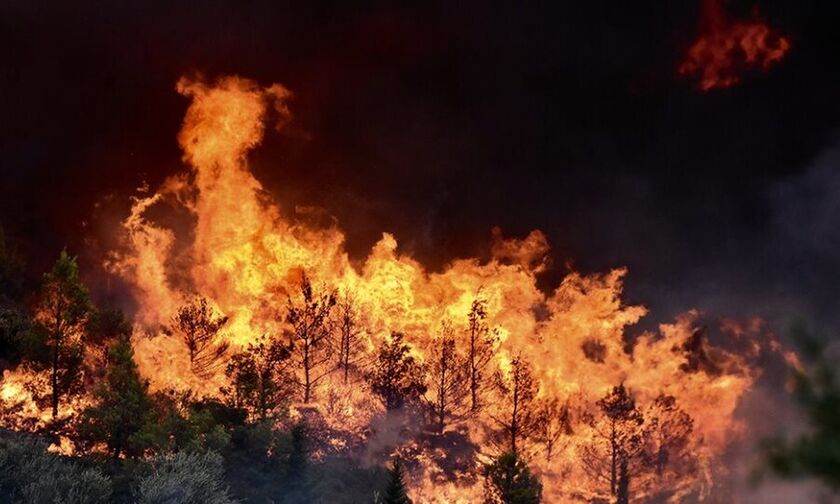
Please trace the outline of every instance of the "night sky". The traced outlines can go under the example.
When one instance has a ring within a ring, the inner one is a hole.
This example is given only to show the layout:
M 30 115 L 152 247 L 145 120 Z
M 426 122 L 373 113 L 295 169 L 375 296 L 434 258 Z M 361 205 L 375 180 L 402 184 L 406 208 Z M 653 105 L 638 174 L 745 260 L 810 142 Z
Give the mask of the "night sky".
M 748 73 L 738 87 L 701 93 L 691 80 L 677 76 L 676 67 L 699 31 L 700 1 L 550 2 L 491 8 L 484 2 L 425 2 L 418 8 L 362 2 L 334 3 L 260 1 L 146 2 L 42 2 L 2 0 L 0 12 L 0 223 L 25 250 L 32 274 L 39 274 L 65 245 L 93 271 L 100 252 L 94 245 L 127 208 L 128 196 L 145 181 L 153 187 L 182 167 L 176 137 L 188 101 L 173 90 L 179 75 L 242 75 L 266 84 L 279 81 L 293 92 L 291 127 L 280 133 L 270 133 L 251 158 L 255 174 L 288 210 L 311 204 L 327 209 L 347 232 L 350 254 L 361 258 L 384 230 L 394 232 L 405 250 L 435 269 L 456 257 L 487 254 L 493 225 L 520 237 L 536 227 L 546 232 L 553 247 L 554 267 L 544 280 L 548 288 L 571 266 L 588 273 L 628 265 L 627 301 L 649 305 L 657 322 L 694 306 L 716 316 L 763 315 L 780 324 L 797 314 L 806 316 L 825 333 L 840 328 L 837 306 L 840 290 L 840 76 L 838 8 L 816 0 L 761 1 L 761 18 L 792 39 L 792 51 L 770 71 Z M 733 15 L 749 16 L 756 2 L 732 0 L 726 5 Z

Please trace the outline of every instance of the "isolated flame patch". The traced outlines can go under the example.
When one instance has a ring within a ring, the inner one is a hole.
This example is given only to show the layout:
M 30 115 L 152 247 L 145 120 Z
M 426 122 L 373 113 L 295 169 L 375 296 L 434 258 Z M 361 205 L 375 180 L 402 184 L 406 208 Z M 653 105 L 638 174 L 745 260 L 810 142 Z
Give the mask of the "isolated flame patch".
M 690 47 L 684 60 L 678 68 L 679 74 L 696 80 L 698 88 L 702 91 L 732 87 L 741 82 L 745 73 L 751 70 L 766 71 L 783 59 L 791 47 L 790 40 L 772 29 L 758 17 L 756 9 L 751 20 L 732 20 L 728 19 L 720 0 L 704 0 L 704 32 Z

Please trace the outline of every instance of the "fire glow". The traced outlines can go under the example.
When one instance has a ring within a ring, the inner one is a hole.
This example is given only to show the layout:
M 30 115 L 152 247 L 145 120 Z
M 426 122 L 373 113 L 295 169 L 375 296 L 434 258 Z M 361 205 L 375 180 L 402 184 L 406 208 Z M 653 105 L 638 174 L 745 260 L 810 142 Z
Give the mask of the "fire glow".
M 361 264 L 353 264 L 344 248 L 345 234 L 336 227 L 318 227 L 284 214 L 248 168 L 247 154 L 260 144 L 268 124 L 281 127 L 292 118 L 287 104 L 292 94 L 279 84 L 264 87 L 241 77 L 223 77 L 213 83 L 183 78 L 176 88 L 191 101 L 178 138 L 188 170 L 167 179 L 154 193 L 140 192 L 123 224 L 124 247 L 107 258 L 106 268 L 129 282 L 138 306 L 132 342 L 140 369 L 155 389 L 190 389 L 198 395 L 218 396 L 227 383 L 224 367 L 196 374 L 183 338 L 170 328 L 183 307 L 201 295 L 222 326 L 216 344 L 232 353 L 271 335 L 284 338 L 292 331 L 288 300 L 298 298 L 305 277 L 318 292 L 335 292 L 337 303 L 330 316 L 334 350 L 310 378 L 296 369 L 292 413 L 321 419 L 333 449 L 352 451 L 363 461 L 382 464 L 392 452 L 413 450 L 419 463 L 410 473 L 410 490 L 416 502 L 479 502 L 482 491 L 478 465 L 448 472 L 441 462 L 443 449 L 419 440 L 432 434 L 459 433 L 478 450 L 479 463 L 493 454 L 494 430 L 506 412 L 506 400 L 498 390 L 481 390 L 479 407 L 469 407 L 469 398 L 441 414 L 440 428 L 424 424 L 375 449 L 377 434 L 389 429 L 384 409 L 362 377 L 380 345 L 403 333 L 413 357 L 432 370 L 445 340 L 452 340 L 452 355 L 463 355 L 475 334 L 490 341 L 491 352 L 485 375 L 496 374 L 510 384 L 521 362 L 526 362 L 533 377 L 533 402 L 552 423 L 520 440 L 520 449 L 543 482 L 545 502 L 606 501 L 616 492 L 616 467 L 602 464 L 609 459 L 609 437 L 598 419 L 611 391 L 627 391 L 648 420 L 649 434 L 682 425 L 679 444 L 668 444 L 666 437 L 648 436 L 649 448 L 663 457 L 656 470 L 634 470 L 631 489 L 636 499 L 664 496 L 674 502 L 691 495 L 701 500 L 713 493 L 718 479 L 728 476 L 722 455 L 743 429 L 734 411 L 760 374 L 749 358 L 764 344 L 755 325 L 746 331 L 730 320 L 724 329 L 751 351 L 737 352 L 712 346 L 697 326 L 697 312 L 687 312 L 672 323 L 660 324 L 658 333 L 643 333 L 629 343 L 625 332 L 647 314 L 645 307 L 623 304 L 621 297 L 626 270 L 618 269 L 601 274 L 569 273 L 552 293 L 538 290 L 537 277 L 544 271 L 549 248 L 545 235 L 536 229 L 523 239 L 505 239 L 497 232 L 489 261 L 467 258 L 454 260 L 441 272 L 428 272 L 417 260 L 400 253 L 395 237 L 385 232 Z M 353 310 L 359 356 L 355 368 L 339 372 L 341 315 Z M 4 402 L 27 402 L 23 379 L 7 373 L 0 394 Z M 188 230 L 165 226 L 156 217 L 164 213 L 187 215 Z M 44 413 L 23 408 L 21 414 L 43 417 Z M 425 400 L 433 403 L 436 399 L 430 386 Z
M 705 28 L 703 33 L 688 50 L 686 57 L 679 67 L 678 72 L 682 75 L 695 78 L 700 91 L 731 87 L 740 83 L 745 72 L 752 69 L 766 71 L 781 61 L 790 49 L 791 45 L 789 38 L 778 34 L 758 18 L 757 11 L 753 13 L 753 19 L 738 21 L 728 20 L 720 0 L 704 0 L 703 24 Z

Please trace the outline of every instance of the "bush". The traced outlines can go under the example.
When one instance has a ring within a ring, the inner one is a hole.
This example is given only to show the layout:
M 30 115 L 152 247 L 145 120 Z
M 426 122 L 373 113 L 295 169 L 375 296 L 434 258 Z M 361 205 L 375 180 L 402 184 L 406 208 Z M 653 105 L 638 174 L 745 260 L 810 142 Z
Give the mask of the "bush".
M 180 452 L 176 454 L 160 456 L 152 461 L 152 473 L 141 479 L 138 488 L 138 504 L 232 504 L 237 502 L 231 498 L 223 479 L 222 457 L 213 451 L 190 453 Z
M 110 502 L 111 490 L 111 481 L 98 470 L 91 468 L 84 468 L 62 457 L 46 451 L 46 443 L 35 438 L 25 437 L 1 437 L 0 442 L 0 486 L 2 490 L 0 497 L 5 502 L 64 504 L 97 504 Z

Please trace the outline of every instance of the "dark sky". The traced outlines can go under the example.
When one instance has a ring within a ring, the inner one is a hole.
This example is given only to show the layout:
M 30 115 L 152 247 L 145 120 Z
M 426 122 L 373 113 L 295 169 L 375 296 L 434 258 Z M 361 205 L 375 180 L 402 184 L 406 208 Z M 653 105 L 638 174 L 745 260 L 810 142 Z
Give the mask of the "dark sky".
M 173 90 L 180 74 L 238 74 L 266 83 L 281 82 L 294 92 L 292 127 L 283 134 L 270 134 L 251 160 L 257 175 L 288 209 L 298 204 L 325 206 L 347 230 L 350 252 L 362 256 L 383 230 L 395 232 L 404 247 L 436 269 L 454 257 L 486 253 L 493 225 L 515 236 L 536 228 L 546 231 L 554 248 L 555 268 L 545 283 L 556 281 L 568 261 L 587 273 L 628 265 L 627 300 L 651 306 L 658 321 L 693 306 L 720 315 L 762 314 L 779 321 L 801 312 L 829 330 L 836 322 L 840 273 L 840 148 L 837 137 L 840 107 L 837 8 L 814 0 L 761 1 L 761 16 L 792 39 L 792 52 L 768 73 L 747 75 L 741 86 L 702 94 L 674 71 L 698 30 L 700 6 L 695 0 L 538 2 L 491 9 L 486 2 L 426 2 L 410 7 L 361 2 L 329 3 L 244 0 L 188 2 L 43 2 L 1 0 L 0 13 L 0 223 L 24 245 L 33 271 L 46 266 L 64 244 L 84 257 L 85 238 L 102 230 L 89 225 L 95 204 L 110 195 L 123 202 L 143 180 L 154 186 L 181 166 L 175 137 L 188 102 Z M 748 15 L 756 2 L 731 0 L 730 12 Z

